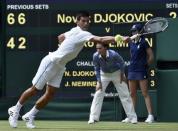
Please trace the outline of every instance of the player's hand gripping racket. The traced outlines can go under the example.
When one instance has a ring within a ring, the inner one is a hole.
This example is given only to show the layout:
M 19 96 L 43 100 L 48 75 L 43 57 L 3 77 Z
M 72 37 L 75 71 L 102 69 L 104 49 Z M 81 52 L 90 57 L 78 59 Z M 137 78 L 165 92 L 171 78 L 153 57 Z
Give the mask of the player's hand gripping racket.
M 138 37 L 139 36 L 151 34 L 158 33 L 165 31 L 165 30 L 168 26 L 168 20 L 166 18 L 160 17 L 156 17 L 152 19 L 147 22 L 142 29 L 139 34 L 133 35 L 131 38 L 130 36 L 131 40 L 132 40 Z

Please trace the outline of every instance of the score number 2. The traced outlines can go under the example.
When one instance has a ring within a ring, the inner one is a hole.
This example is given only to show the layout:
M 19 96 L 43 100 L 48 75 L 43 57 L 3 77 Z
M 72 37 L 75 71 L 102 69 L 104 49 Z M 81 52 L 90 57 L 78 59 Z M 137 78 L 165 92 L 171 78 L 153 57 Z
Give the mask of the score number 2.
M 17 38 L 19 44 L 18 45 L 18 49 L 26 49 L 26 38 L 24 37 L 21 37 Z M 7 47 L 11 49 L 14 49 L 16 45 L 15 38 L 14 37 L 10 37 L 9 41 L 7 43 Z

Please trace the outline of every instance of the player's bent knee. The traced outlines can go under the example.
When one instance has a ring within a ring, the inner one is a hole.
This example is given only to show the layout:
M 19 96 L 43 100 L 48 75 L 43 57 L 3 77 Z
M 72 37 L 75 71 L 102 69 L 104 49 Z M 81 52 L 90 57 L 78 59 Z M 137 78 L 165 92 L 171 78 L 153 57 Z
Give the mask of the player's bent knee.
M 30 87 L 27 91 L 27 92 L 31 92 L 32 95 L 36 95 L 39 90 L 34 86 Z
M 52 86 L 48 85 L 46 89 L 45 96 L 49 98 L 50 99 L 52 99 L 54 96 L 57 90 L 57 88 Z
M 33 86 L 32 87 L 31 86 L 32 90 L 36 91 L 40 91 L 37 87 Z
M 50 100 L 53 99 L 54 95 L 52 94 L 48 94 L 50 93 L 44 95 L 44 96 L 46 100 Z

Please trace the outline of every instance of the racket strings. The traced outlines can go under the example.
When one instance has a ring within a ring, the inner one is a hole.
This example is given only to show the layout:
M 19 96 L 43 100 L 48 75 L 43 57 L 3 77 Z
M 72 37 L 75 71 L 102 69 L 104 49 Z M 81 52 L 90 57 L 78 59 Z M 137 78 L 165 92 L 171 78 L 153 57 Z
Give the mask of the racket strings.
M 144 33 L 154 33 L 163 31 L 167 28 L 168 24 L 168 21 L 164 18 L 156 18 L 158 19 L 153 19 L 149 21 L 149 22 L 145 24 L 144 29 Z

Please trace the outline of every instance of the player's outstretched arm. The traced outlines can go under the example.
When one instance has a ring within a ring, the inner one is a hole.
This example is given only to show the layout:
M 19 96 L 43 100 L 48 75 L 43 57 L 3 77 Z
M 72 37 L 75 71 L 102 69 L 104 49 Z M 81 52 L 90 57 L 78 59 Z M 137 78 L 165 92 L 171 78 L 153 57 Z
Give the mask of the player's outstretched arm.
M 107 44 L 111 43 L 114 43 L 115 42 L 115 38 L 112 36 L 104 36 L 102 37 L 96 36 L 92 38 L 91 37 L 90 41 L 96 43 L 109 43 Z
M 119 43 L 124 42 L 124 37 L 118 34 L 119 35 L 113 36 L 104 36 L 102 37 L 96 36 L 89 40 L 92 42 L 97 43 L 109 43 L 107 44 L 112 43 L 116 43 L 114 42 Z

